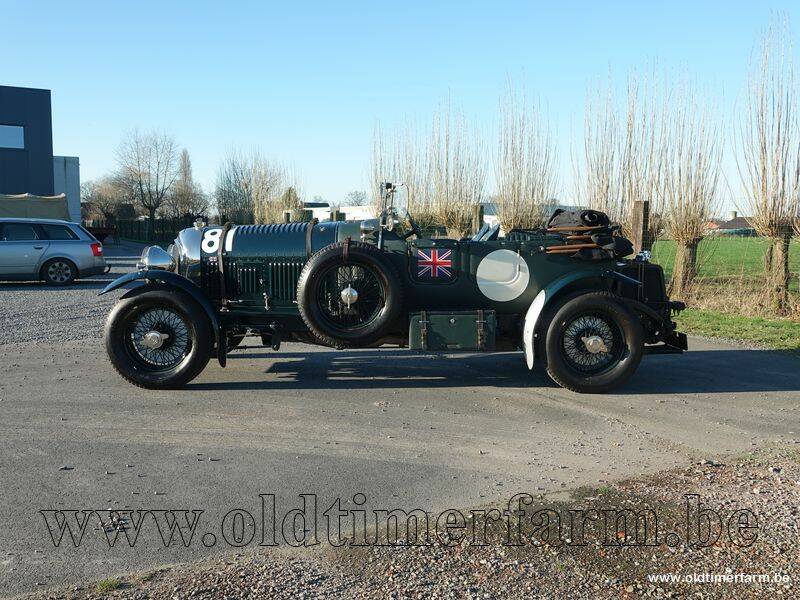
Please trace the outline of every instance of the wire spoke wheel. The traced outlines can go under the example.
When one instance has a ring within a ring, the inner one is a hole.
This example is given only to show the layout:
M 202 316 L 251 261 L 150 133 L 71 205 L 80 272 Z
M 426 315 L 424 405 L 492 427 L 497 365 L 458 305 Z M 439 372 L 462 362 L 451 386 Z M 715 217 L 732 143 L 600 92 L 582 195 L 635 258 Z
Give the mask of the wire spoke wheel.
M 583 374 L 592 375 L 600 373 L 616 364 L 624 354 L 625 348 L 624 338 L 620 329 L 614 320 L 605 315 L 597 313 L 578 315 L 565 325 L 561 338 L 561 345 L 564 357 L 569 367 Z
M 161 307 L 147 309 L 134 315 L 128 324 L 125 335 L 126 343 L 130 355 L 146 369 L 155 371 L 171 369 L 180 364 L 189 353 L 192 345 L 189 325 L 183 316 L 172 308 Z
M 316 302 L 322 316 L 327 323 L 337 329 L 356 330 L 368 326 L 381 312 L 385 304 L 385 292 L 380 278 L 370 267 L 354 264 L 332 266 L 321 274 L 321 282 L 317 289 Z

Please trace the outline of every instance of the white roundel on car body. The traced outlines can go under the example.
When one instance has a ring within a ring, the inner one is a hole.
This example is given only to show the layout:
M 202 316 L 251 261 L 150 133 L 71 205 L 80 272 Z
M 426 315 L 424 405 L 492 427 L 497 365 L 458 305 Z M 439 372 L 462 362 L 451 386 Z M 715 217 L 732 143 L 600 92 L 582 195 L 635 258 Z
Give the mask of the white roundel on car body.
M 530 277 L 528 266 L 523 258 L 511 250 L 502 249 L 491 252 L 480 261 L 476 274 L 477 283 L 480 290 L 485 296 L 492 300 L 501 302 L 514 300 L 526 290 Z

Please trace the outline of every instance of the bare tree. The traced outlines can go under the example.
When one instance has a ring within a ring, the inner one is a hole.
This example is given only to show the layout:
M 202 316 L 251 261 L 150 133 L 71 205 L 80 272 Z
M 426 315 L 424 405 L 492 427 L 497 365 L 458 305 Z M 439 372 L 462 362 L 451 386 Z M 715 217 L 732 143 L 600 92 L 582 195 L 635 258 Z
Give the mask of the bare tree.
M 664 139 L 664 187 L 665 209 L 664 224 L 668 235 L 677 245 L 670 295 L 676 298 L 684 298 L 690 289 L 696 274 L 698 245 L 704 236 L 706 225 L 719 206 L 719 186 L 722 149 L 719 128 L 709 122 L 708 111 L 698 106 L 693 90 L 683 86 L 672 93 Z
M 437 219 L 446 228 L 448 236 L 459 239 L 470 232 L 472 228 L 473 207 L 481 202 L 484 190 L 486 170 L 484 156 L 479 138 L 473 133 L 469 131 L 463 116 L 452 112 L 448 105 L 435 117 L 429 140 L 428 176 L 432 202 Z
M 652 242 L 663 227 L 660 218 L 663 213 L 664 139 L 666 97 L 655 83 L 655 78 L 641 80 L 632 74 L 628 79 L 626 106 L 620 108 L 614 100 L 611 84 L 606 93 L 596 92 L 587 103 L 584 131 L 583 162 L 576 170 L 576 181 L 580 181 L 579 194 L 583 203 L 594 209 L 604 211 L 630 233 L 632 203 L 638 200 L 649 200 L 651 217 L 647 234 Z
M 345 195 L 344 199 L 343 204 L 347 206 L 365 206 L 368 202 L 368 197 L 366 192 L 362 190 L 354 190 Z
M 746 107 L 740 118 L 737 139 L 738 144 L 737 160 L 751 223 L 758 234 L 770 238 L 769 259 L 767 263 L 767 288 L 772 308 L 778 313 L 784 313 L 788 310 L 789 246 L 798 205 L 798 192 L 800 188 L 800 131 L 798 127 L 798 100 L 790 48 L 788 27 L 782 23 L 770 27 L 762 38 L 758 57 L 752 61 Z
M 510 83 L 507 92 L 501 101 L 501 118 L 498 147 L 495 162 L 495 171 L 497 186 L 496 202 L 498 219 L 504 232 L 508 232 L 515 228 L 535 228 L 541 226 L 544 216 L 544 206 L 556 193 L 555 151 L 550 131 L 537 106 L 527 104 L 524 95 L 518 98 Z
M 433 210 L 427 164 L 429 157 L 417 127 L 408 121 L 403 127 L 385 132 L 377 125 L 374 136 L 372 170 L 372 195 L 376 212 L 380 211 L 380 186 L 383 181 L 389 181 L 398 185 L 404 185 L 400 192 L 405 194 L 408 209 L 423 230 L 431 229 L 436 223 L 436 217 Z
M 81 186 L 81 202 L 88 204 L 93 212 L 106 220 L 111 221 L 118 217 L 120 206 L 127 203 L 132 203 L 131 190 L 116 177 L 112 175 L 85 182 Z
M 285 173 L 283 169 L 262 157 L 256 150 L 248 154 L 232 150 L 224 159 L 218 171 L 214 196 L 219 214 L 221 218 L 240 223 L 258 223 L 274 222 L 282 218 L 277 201 L 284 189 Z
M 177 163 L 177 148 L 174 138 L 165 133 L 160 133 L 155 131 L 143 134 L 136 129 L 124 138 L 117 150 L 117 160 L 119 168 L 119 179 L 132 191 L 132 195 L 149 215 L 149 232 L 152 240 L 156 213 L 165 201 L 178 176 Z
M 578 182 L 577 196 L 581 199 L 581 203 L 591 208 L 605 212 L 615 221 L 619 222 L 626 214 L 626 208 L 622 204 L 623 199 L 620 187 L 621 179 L 619 118 L 613 100 L 610 84 L 606 92 L 602 93 L 599 89 L 587 99 L 584 123 L 584 133 L 582 161 L 573 159 L 575 174 L 574 182 Z
M 180 154 L 178 172 L 178 177 L 163 206 L 165 213 L 172 218 L 181 218 L 187 216 L 195 217 L 206 214 L 208 210 L 208 199 L 200 186 L 193 178 L 191 160 L 187 149 L 183 149 Z

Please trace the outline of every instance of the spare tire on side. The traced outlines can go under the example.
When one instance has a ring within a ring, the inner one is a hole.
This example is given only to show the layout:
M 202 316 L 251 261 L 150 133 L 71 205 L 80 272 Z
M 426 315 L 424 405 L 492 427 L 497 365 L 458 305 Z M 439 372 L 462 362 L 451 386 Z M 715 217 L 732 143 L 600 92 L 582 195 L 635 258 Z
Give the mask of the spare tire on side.
M 336 347 L 352 347 L 367 346 L 376 342 L 388 333 L 401 314 L 403 301 L 402 283 L 394 267 L 382 251 L 371 245 L 348 241 L 328 245 L 311 257 L 302 270 L 298 283 L 297 295 L 299 311 L 308 328 L 322 343 Z

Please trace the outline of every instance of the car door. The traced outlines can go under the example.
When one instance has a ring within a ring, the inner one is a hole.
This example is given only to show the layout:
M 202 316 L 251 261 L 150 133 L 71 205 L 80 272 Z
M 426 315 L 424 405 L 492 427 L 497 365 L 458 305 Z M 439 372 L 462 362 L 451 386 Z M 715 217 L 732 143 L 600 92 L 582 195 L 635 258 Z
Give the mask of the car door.
M 33 276 L 37 274 L 40 261 L 49 244 L 40 233 L 37 226 L 33 223 L 11 222 L 5 222 L 0 225 L 0 274 L 15 276 Z

